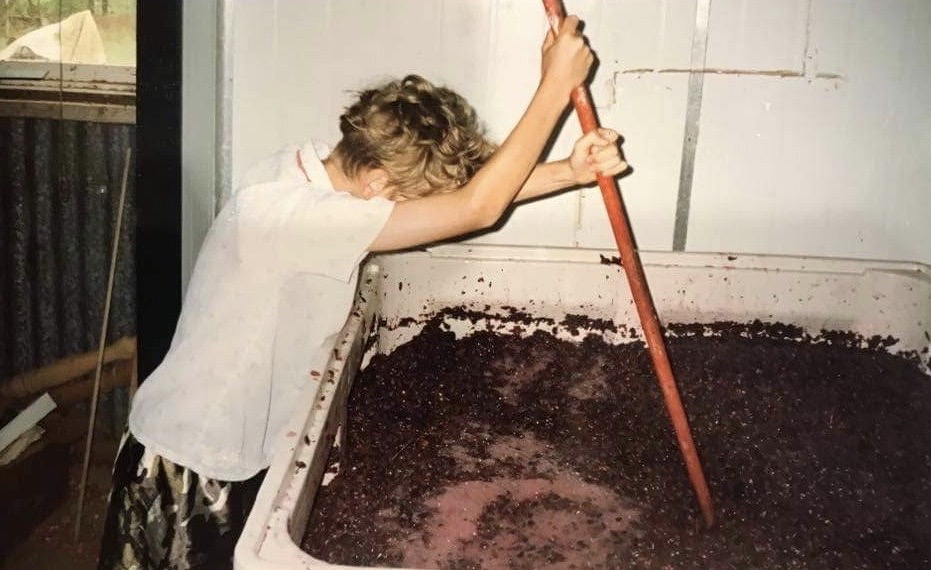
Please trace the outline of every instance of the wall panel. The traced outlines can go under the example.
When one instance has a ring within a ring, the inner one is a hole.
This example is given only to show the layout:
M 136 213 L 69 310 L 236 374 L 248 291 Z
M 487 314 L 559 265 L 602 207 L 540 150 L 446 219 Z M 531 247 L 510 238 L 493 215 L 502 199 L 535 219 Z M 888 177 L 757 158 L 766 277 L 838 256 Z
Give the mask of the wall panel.
M 931 63 L 931 3 L 920 0 L 712 0 L 703 98 L 686 249 L 910 259 L 931 262 L 931 226 L 924 221 L 931 209 L 931 82 L 926 71 Z M 365 0 L 287 1 L 232 0 L 235 9 L 233 169 L 235 181 L 249 164 L 282 145 L 314 137 L 336 141 L 336 117 L 356 89 L 388 76 L 416 72 L 459 90 L 472 101 L 497 139 L 503 137 L 516 121 L 537 80 L 540 41 L 546 25 L 539 2 L 527 0 Z M 591 89 L 602 123 L 625 133 L 625 152 L 635 171 L 620 182 L 639 245 L 645 249 L 670 249 L 675 219 L 696 2 L 692 0 L 567 0 L 569 10 L 580 14 L 601 61 Z M 519 207 L 498 232 L 475 238 L 481 243 L 614 247 L 597 188 Z M 551 157 L 565 156 L 579 132 L 572 117 L 553 144 Z

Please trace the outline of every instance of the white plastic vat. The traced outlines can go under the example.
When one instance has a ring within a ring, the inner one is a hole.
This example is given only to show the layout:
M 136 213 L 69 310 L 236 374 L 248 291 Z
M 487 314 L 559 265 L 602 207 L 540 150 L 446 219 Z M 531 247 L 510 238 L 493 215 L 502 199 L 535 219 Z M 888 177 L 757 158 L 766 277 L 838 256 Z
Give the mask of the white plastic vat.
M 345 414 L 345 403 L 355 374 L 373 352 L 388 353 L 420 331 L 424 317 L 447 307 L 464 306 L 494 316 L 488 321 L 456 320 L 449 324 L 461 335 L 476 327 L 503 325 L 513 309 L 558 322 L 569 314 L 613 321 L 619 331 L 604 333 L 609 342 L 627 342 L 640 325 L 623 270 L 614 262 L 616 251 L 577 249 L 448 246 L 429 251 L 378 256 L 367 263 L 361 275 L 359 297 L 330 358 L 317 364 L 320 381 L 309 383 L 289 424 L 236 549 L 235 567 L 244 570 L 283 568 L 347 568 L 318 561 L 299 548 L 315 493 L 323 478 L 327 459 Z M 647 252 L 640 254 L 661 323 L 761 322 L 791 324 L 816 337 L 822 330 L 854 332 L 866 339 L 876 335 L 898 339 L 888 350 L 919 355 L 927 370 L 931 337 L 931 267 L 916 263 L 777 256 Z M 570 339 L 586 331 L 560 330 L 559 335 Z

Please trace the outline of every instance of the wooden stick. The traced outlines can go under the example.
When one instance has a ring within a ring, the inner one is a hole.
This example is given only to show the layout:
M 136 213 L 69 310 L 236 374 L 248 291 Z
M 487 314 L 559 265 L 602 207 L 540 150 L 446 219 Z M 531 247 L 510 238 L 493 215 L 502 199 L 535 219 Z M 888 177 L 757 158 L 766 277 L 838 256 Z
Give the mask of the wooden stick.
M 100 384 L 108 326 L 116 264 L 118 255 L 124 205 L 127 187 L 131 155 L 131 148 L 127 147 L 125 154 L 123 175 L 117 217 L 114 230 L 112 251 L 108 282 L 106 292 L 99 344 L 98 356 L 86 439 L 86 443 L 80 484 L 76 515 L 74 539 L 78 541 L 80 537 L 81 523 L 89 466 L 100 388 Z
M 646 338 L 647 344 L 674 428 L 682 454 L 706 524 L 710 527 L 714 521 L 712 502 L 700 461 L 697 454 L 685 412 L 678 391 L 666 350 L 663 335 L 638 253 L 634 246 L 633 237 L 618 187 L 614 178 L 599 175 L 597 179 L 605 204 L 622 262 Z M 581 85 L 572 92 L 572 101 L 584 133 L 589 133 L 599 127 L 586 85 Z M 557 34 L 565 15 L 560 0 L 542 0 L 552 31 Z
M 88 374 L 94 370 L 98 351 L 94 350 L 84 353 L 67 356 L 47 365 L 13 377 L 0 385 L 0 400 L 19 400 L 41 392 L 52 390 L 56 387 Z M 136 337 L 124 337 L 105 347 L 103 363 L 108 364 L 120 360 L 127 360 L 133 358 L 136 350 Z
M 79 402 L 86 402 L 93 394 L 93 389 L 95 382 L 95 374 L 91 373 L 50 389 L 48 393 L 61 408 L 65 409 Z M 116 387 L 128 387 L 131 381 L 133 361 L 128 359 L 115 361 L 109 364 L 104 364 L 100 377 L 99 392 L 100 397 Z

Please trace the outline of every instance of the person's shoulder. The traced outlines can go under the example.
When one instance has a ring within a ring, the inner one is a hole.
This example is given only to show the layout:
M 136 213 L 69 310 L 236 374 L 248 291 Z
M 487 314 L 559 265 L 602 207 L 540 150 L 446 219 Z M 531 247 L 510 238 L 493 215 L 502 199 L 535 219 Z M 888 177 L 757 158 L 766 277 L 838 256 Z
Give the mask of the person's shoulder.
M 245 218 L 249 219 L 298 215 L 302 217 L 312 216 L 331 219 L 356 212 L 366 201 L 355 197 L 348 193 L 335 190 L 325 186 L 315 186 L 304 181 L 285 180 L 257 183 L 241 189 L 232 199 L 228 206 L 230 218 Z
M 295 168 L 295 154 L 305 145 L 289 144 L 260 160 L 247 169 L 238 185 L 239 190 L 258 184 L 279 180 L 287 176 L 289 172 Z
M 325 190 L 314 188 L 305 183 L 291 180 L 273 180 L 254 183 L 243 187 L 237 192 L 233 199 L 238 207 L 259 202 L 282 202 L 308 196 L 323 197 Z

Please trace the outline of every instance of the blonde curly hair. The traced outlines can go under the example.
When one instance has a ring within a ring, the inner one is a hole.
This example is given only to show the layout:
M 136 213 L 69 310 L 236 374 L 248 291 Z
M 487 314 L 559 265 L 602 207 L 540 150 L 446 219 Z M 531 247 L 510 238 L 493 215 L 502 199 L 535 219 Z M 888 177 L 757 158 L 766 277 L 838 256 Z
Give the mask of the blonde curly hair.
M 341 139 L 333 151 L 345 173 L 351 177 L 368 168 L 380 168 L 385 170 L 397 194 L 405 198 L 423 197 L 432 193 L 452 190 L 466 184 L 496 149 L 496 145 L 488 140 L 474 110 L 464 98 L 450 89 L 437 86 L 417 75 L 408 75 L 402 79 L 389 81 L 377 87 L 358 92 L 358 98 L 340 117 Z

